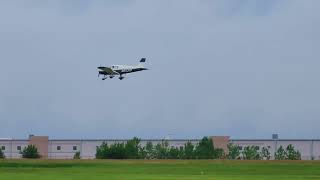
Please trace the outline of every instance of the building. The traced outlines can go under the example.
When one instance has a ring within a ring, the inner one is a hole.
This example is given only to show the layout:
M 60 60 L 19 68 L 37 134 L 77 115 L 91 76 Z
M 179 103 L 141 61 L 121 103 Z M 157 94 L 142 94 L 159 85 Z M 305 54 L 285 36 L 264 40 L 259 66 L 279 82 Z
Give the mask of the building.
M 30 144 L 36 145 L 42 158 L 55 159 L 69 159 L 73 158 L 74 154 L 79 151 L 82 158 L 85 159 L 95 159 L 96 148 L 106 141 L 109 144 L 125 142 L 128 140 L 126 139 L 50 139 L 46 136 L 30 136 L 29 139 L 0 139 L 0 147 L 7 158 L 21 158 L 20 152 L 22 149 Z M 274 152 L 281 146 L 285 147 L 291 143 L 296 149 L 300 151 L 303 160 L 320 160 L 320 139 L 280 139 L 276 138 L 270 139 L 231 139 L 227 136 L 211 136 L 215 147 L 223 148 L 226 153 L 228 151 L 227 146 L 228 143 L 232 143 L 238 145 L 242 149 L 247 146 L 255 145 L 260 150 L 264 147 L 268 148 L 271 154 L 271 159 L 274 159 Z M 177 147 L 182 146 L 189 141 L 194 144 L 198 143 L 201 139 L 168 139 L 169 146 Z M 141 145 L 143 146 L 150 141 L 154 144 L 161 143 L 163 139 L 141 139 Z

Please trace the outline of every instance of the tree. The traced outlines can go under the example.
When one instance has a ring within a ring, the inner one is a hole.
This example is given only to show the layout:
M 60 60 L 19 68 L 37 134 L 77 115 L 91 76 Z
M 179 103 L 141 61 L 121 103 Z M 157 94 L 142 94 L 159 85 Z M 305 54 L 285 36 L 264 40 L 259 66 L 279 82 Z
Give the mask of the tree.
M 168 147 L 169 145 L 167 141 L 165 140 L 161 141 L 163 142 L 157 144 L 155 147 L 154 154 L 155 154 L 155 158 L 160 159 L 167 159 L 168 157 Z
M 75 153 L 73 159 L 81 159 L 80 152 L 79 151 Z
M 293 145 L 291 144 L 289 144 L 286 149 L 286 159 L 289 160 L 301 160 L 301 153 L 297 150 L 295 150 Z
M 136 137 L 134 137 L 134 138 L 128 141 L 127 142 L 125 145 L 126 157 L 130 159 L 138 159 L 139 157 L 140 142 L 141 140 Z
M 196 157 L 199 159 L 215 159 L 216 157 L 216 156 L 212 140 L 207 137 L 204 137 L 199 143 L 196 147 L 195 151 L 196 153 Z
M 32 159 L 36 158 L 40 158 L 40 155 L 39 155 L 37 147 L 34 145 L 27 145 L 29 146 L 25 147 L 21 153 L 23 158 L 32 158 Z
M 241 153 L 243 153 L 243 158 L 247 160 L 259 160 L 260 158 L 260 156 L 258 152 L 258 146 L 247 146 L 243 149 L 245 150 Z
M 239 159 L 240 157 L 240 147 L 237 145 L 229 143 L 228 146 L 229 153 L 228 155 L 228 159 Z
M 271 156 L 271 154 L 268 149 L 269 148 L 263 147 L 261 151 L 261 155 L 260 155 L 262 159 L 266 160 L 270 160 Z
M 215 153 L 215 159 L 225 159 L 226 157 L 224 150 L 221 148 L 216 148 L 214 149 Z
M 138 159 L 146 159 L 147 156 L 146 147 L 143 147 L 139 146 Z
M 179 149 L 179 155 L 178 155 L 180 159 L 184 159 L 185 155 L 185 150 L 183 146 L 180 146 Z
M 0 149 L 0 159 L 4 159 L 5 157 L 5 156 L 1 148 Z
M 111 159 L 126 159 L 128 158 L 126 152 L 125 144 L 123 143 L 116 143 L 112 144 L 109 148 L 109 150 L 107 154 L 107 157 Z
M 99 159 L 107 159 L 108 157 L 109 148 L 107 143 L 105 142 L 103 142 L 98 148 L 97 146 L 96 153 L 96 158 Z
M 195 147 L 189 140 L 184 146 L 183 153 L 184 151 L 183 155 L 183 159 L 193 159 L 195 154 Z
M 283 147 L 281 146 L 280 146 L 275 153 L 275 159 L 278 160 L 285 160 L 287 156 L 287 154 Z
M 168 154 L 168 159 L 180 159 L 181 158 L 180 155 L 180 151 L 178 147 L 175 147 L 173 146 L 169 149 Z
M 145 147 L 146 155 L 146 157 L 144 158 L 149 159 L 154 159 L 155 157 L 154 149 L 153 145 L 151 141 L 148 141 Z

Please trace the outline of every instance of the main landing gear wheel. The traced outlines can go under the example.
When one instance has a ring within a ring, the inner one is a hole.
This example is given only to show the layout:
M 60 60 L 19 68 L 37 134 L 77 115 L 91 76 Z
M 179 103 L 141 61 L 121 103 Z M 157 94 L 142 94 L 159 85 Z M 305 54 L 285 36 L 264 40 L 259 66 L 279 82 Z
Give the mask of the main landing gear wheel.
M 119 79 L 122 80 L 125 78 L 121 76 L 120 75 Z
M 107 79 L 107 76 L 103 75 L 105 76 L 102 78 L 103 81 Z

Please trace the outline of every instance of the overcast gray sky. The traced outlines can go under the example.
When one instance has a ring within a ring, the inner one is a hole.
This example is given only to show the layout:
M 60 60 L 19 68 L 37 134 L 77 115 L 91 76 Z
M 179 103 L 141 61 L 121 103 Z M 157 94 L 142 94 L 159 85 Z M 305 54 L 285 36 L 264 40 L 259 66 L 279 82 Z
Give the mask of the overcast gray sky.
M 0 3 L 0 137 L 26 138 L 28 134 L 47 135 L 51 138 L 130 138 L 134 136 L 145 138 L 161 138 L 169 134 L 174 138 L 197 138 L 208 135 L 229 135 L 233 138 L 270 138 L 272 133 L 279 133 L 281 138 L 320 138 L 320 86 L 319 82 L 320 72 L 320 0 L 141 0 L 111 0 L 107 1 L 95 0 L 57 0 L 53 1 L 33 0 L 26 1 L 8 0 Z M 137 64 L 141 57 L 147 57 L 147 67 L 152 70 L 128 75 L 122 82 L 117 79 L 102 81 L 97 77 L 96 67 L 101 65 L 122 64 Z

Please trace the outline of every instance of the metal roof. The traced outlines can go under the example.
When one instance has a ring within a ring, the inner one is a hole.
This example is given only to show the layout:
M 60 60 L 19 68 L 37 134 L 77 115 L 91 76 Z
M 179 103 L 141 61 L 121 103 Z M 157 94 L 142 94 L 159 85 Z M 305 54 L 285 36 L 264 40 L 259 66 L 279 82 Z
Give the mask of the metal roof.
M 320 141 L 320 139 L 231 139 L 228 141 Z M 132 139 L 49 139 L 49 141 L 127 141 Z M 164 141 L 162 140 L 171 141 L 199 141 L 202 139 L 139 139 L 142 141 Z M 29 141 L 29 139 L 0 139 L 0 141 Z

